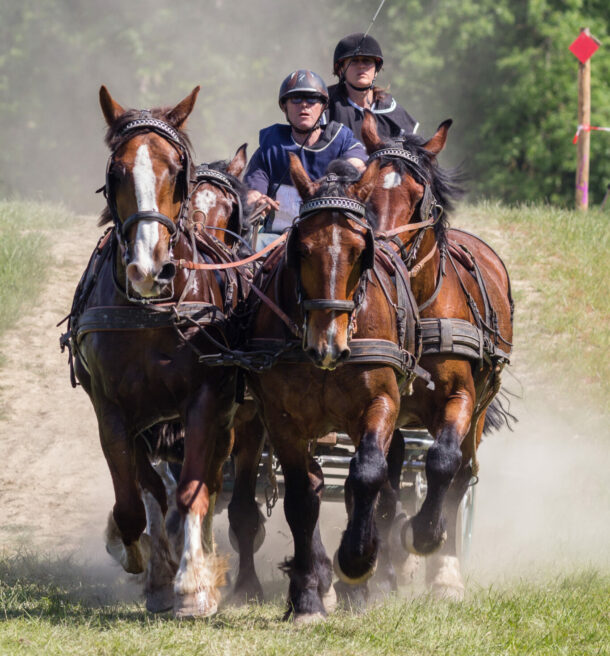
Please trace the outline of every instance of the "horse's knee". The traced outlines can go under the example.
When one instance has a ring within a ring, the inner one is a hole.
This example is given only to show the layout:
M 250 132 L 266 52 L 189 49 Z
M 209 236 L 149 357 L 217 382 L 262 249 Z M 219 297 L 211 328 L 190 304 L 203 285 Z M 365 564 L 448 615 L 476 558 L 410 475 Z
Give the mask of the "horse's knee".
M 349 472 L 350 485 L 354 494 L 358 496 L 363 496 L 376 495 L 382 485 L 387 479 L 387 462 L 380 448 L 375 444 L 370 444 L 362 443 L 356 452 L 350 463 Z

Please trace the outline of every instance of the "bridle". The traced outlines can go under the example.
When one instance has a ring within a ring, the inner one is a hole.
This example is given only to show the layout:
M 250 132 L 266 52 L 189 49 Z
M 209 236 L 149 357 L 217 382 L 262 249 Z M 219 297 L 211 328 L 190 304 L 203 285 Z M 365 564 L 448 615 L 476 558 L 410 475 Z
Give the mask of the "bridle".
M 436 241 L 434 247 L 424 260 L 415 265 L 414 264 L 420 246 L 426 231 L 440 221 L 444 210 L 435 197 L 432 191 L 428 175 L 421 164 L 419 156 L 400 146 L 384 147 L 370 155 L 368 163 L 384 157 L 399 159 L 407 163 L 407 168 L 416 181 L 424 186 L 424 193 L 419 205 L 419 221 L 409 223 L 387 231 L 378 233 L 377 237 L 387 239 L 395 237 L 401 233 L 418 231 L 407 254 L 404 253 L 406 245 L 401 242 L 397 244 L 407 267 L 410 271 L 412 277 L 417 275 L 427 260 L 431 258 L 436 250 Z
M 136 212 L 123 221 L 120 219 L 112 191 L 111 170 L 115 162 L 116 150 L 110 154 L 106 168 L 105 185 L 97 191 L 103 191 L 113 221 L 117 240 L 126 254 L 128 248 L 127 235 L 131 227 L 143 220 L 150 220 L 158 222 L 166 228 L 170 235 L 170 246 L 174 246 L 188 214 L 190 197 L 189 190 L 190 154 L 179 133 L 174 127 L 162 120 L 153 117 L 149 110 L 140 110 L 140 117 L 129 122 L 120 130 L 119 137 L 123 137 L 129 133 L 135 134 L 153 132 L 162 137 L 178 150 L 181 161 L 181 168 L 183 179 L 181 205 L 175 221 L 163 213 L 151 210 L 140 211 Z
M 286 244 L 286 264 L 297 272 L 297 301 L 303 310 L 303 325 L 302 336 L 305 341 L 308 311 L 325 310 L 349 313 L 348 334 L 350 340 L 355 328 L 356 316 L 365 298 L 368 275 L 368 270 L 374 268 L 375 250 L 375 244 L 372 226 L 366 221 L 366 206 L 359 201 L 346 197 L 320 197 L 304 202 L 301 207 L 299 215 L 292 225 Z M 366 245 L 362 261 L 362 272 L 352 300 L 326 299 L 304 299 L 298 264 L 298 254 L 296 250 L 296 241 L 298 233 L 298 228 L 301 223 L 322 210 L 330 210 L 340 212 L 345 218 L 363 228 Z M 328 174 L 326 181 L 332 182 L 338 179 L 335 174 Z
M 202 218 L 201 224 L 209 229 L 225 232 L 238 240 L 251 251 L 251 247 L 243 237 L 244 223 L 244 216 L 242 200 L 239 193 L 230 177 L 221 171 L 209 167 L 208 163 L 202 163 L 195 168 L 193 183 L 195 185 L 191 191 L 189 196 L 194 197 L 202 184 L 211 184 L 215 187 L 223 190 L 234 199 L 235 208 L 232 212 L 226 229 L 218 226 L 207 226 L 207 214 L 204 210 L 196 208 L 192 211 L 193 216 L 199 214 Z M 238 228 L 234 231 L 228 227 L 235 216 L 233 223 Z

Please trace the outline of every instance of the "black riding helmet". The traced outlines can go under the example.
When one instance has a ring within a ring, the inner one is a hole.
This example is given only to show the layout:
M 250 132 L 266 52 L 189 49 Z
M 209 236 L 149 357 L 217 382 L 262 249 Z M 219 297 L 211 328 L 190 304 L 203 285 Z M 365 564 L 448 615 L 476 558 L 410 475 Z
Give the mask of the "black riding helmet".
M 334 73 L 339 76 L 339 68 L 344 60 L 355 56 L 370 57 L 376 59 L 376 69 L 378 73 L 383 64 L 383 54 L 380 46 L 376 39 L 369 35 L 362 33 L 355 33 L 347 36 L 340 40 L 335 48 L 333 60 Z
M 326 85 L 320 76 L 312 71 L 304 69 L 300 69 L 293 72 L 285 78 L 280 87 L 278 101 L 281 109 L 283 110 L 283 103 L 289 96 L 298 95 L 317 96 L 325 104 L 328 102 L 329 96 Z

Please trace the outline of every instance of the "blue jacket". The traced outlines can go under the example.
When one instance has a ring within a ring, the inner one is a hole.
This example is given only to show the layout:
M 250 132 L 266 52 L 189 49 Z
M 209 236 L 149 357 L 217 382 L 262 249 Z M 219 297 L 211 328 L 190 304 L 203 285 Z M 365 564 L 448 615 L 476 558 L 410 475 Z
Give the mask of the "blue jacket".
M 280 184 L 292 186 L 289 169 L 289 151 L 299 155 L 304 168 L 313 180 L 321 178 L 332 160 L 343 158 L 357 158 L 366 161 L 368 156 L 364 147 L 354 136 L 349 128 L 339 123 L 332 121 L 323 127 L 323 132 L 320 138 L 313 146 L 301 148 L 292 138 L 291 127 L 285 124 L 275 124 L 260 131 L 259 136 L 259 146 L 250 160 L 244 179 L 248 187 L 267 195 L 276 192 Z

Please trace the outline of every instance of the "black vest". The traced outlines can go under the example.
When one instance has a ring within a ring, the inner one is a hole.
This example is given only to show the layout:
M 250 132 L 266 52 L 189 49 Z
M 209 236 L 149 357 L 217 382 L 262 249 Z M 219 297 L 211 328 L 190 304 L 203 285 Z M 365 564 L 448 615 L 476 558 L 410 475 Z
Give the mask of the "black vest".
M 399 105 L 391 95 L 384 93 L 377 100 L 375 109 L 373 111 L 377 120 L 377 130 L 381 140 L 386 141 L 397 138 L 402 130 L 409 134 L 413 133 L 414 129 L 418 124 L 406 111 L 403 107 Z M 349 101 L 342 83 L 329 87 L 329 101 L 327 113 L 328 119 L 342 123 L 351 129 L 357 139 L 361 140 L 361 126 L 365 111 L 356 108 Z

